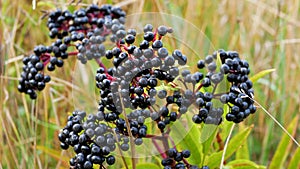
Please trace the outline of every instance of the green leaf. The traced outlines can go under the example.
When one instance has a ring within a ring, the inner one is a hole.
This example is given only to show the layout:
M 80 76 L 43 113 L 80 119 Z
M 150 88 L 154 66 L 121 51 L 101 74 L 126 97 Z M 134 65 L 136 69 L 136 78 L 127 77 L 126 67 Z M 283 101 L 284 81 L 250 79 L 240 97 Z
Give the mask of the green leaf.
M 216 137 L 217 131 L 218 131 L 216 127 L 214 127 L 212 131 L 213 131 L 208 138 L 204 138 L 206 137 L 202 131 L 201 134 L 200 141 L 202 142 L 203 140 L 203 149 L 202 151 L 204 155 L 208 155 L 209 151 L 213 148 L 211 147 L 213 142 Z M 204 128 L 208 127 L 208 125 L 205 125 Z M 205 131 L 207 130 L 202 129 Z M 204 140 L 205 140 L 206 140 L 205 142 Z
M 289 169 L 291 169 L 300 168 L 300 159 L 299 161 L 300 157 L 300 147 L 298 147 L 295 152 L 292 156 L 292 158 L 289 163 L 288 168 Z
M 236 155 L 236 159 L 244 159 L 248 160 L 250 159 L 249 157 L 249 153 L 248 144 L 246 140 L 245 143 L 240 147 L 241 148 L 237 150 Z M 245 128 L 245 126 L 243 123 L 238 126 L 240 126 L 239 129 L 241 130 Z
M 160 169 L 160 166 L 157 165 L 152 163 L 140 163 L 142 164 L 137 164 L 136 169 Z
M 193 124 L 192 126 L 188 126 L 188 129 L 186 129 L 183 125 L 183 123 L 179 121 L 174 123 L 175 124 L 171 127 L 172 133 L 171 131 L 170 135 L 173 139 L 175 143 L 179 143 L 180 144 L 176 145 L 177 149 L 179 147 L 185 149 L 187 149 L 193 152 L 189 158 L 189 162 L 192 164 L 199 164 L 201 163 L 202 153 L 201 154 L 202 148 L 200 142 L 200 133 L 199 126 L 195 125 L 191 120 L 191 119 L 192 118 L 187 116 L 188 124 Z
M 71 13 L 75 11 L 76 10 L 76 6 L 70 5 L 67 7 L 68 9 Z
M 290 153 L 290 149 L 293 142 L 291 142 L 290 137 L 285 133 L 282 137 L 280 142 L 273 157 L 269 167 L 270 169 L 274 169 L 283 168 L 283 165 L 286 160 L 287 157 Z M 287 131 L 293 135 L 294 135 L 296 131 L 298 126 L 298 122 L 299 116 L 295 116 L 291 123 L 289 125 L 287 129 Z
M 224 120 L 220 126 L 222 131 L 221 138 L 222 140 L 226 140 L 226 139 L 230 132 L 230 130 L 232 126 L 232 122 L 225 120 Z M 223 118 L 226 119 L 226 114 L 229 113 L 230 109 L 229 105 L 225 104 L 224 103 L 223 110 L 224 108 Z
M 237 159 L 239 160 L 235 160 L 230 162 L 225 166 L 233 169 L 258 169 L 263 167 L 261 166 L 260 166 L 257 164 L 249 160 L 243 159 Z
M 264 70 L 256 74 L 249 79 L 254 83 L 256 82 L 261 78 L 272 72 L 273 72 L 277 69 L 266 69 L 268 70 Z
M 246 128 L 242 131 L 237 133 L 229 142 L 225 156 L 224 160 L 228 159 L 232 154 L 237 151 L 237 150 L 246 140 L 251 131 L 252 127 L 253 126 L 251 126 Z M 207 159 L 207 165 L 211 168 L 217 168 L 221 162 L 223 151 L 224 150 L 217 152 L 210 155 Z

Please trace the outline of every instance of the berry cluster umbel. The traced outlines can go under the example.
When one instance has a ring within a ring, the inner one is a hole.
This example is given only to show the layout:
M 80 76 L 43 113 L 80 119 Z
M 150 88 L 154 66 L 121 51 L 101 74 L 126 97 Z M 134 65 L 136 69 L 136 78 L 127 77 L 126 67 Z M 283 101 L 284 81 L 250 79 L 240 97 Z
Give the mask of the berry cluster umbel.
M 167 106 L 175 102 L 174 98 L 171 102 L 165 90 L 157 91 L 156 87 L 163 83 L 167 84 L 172 83 L 179 74 L 178 66 L 182 66 L 186 64 L 188 58 L 178 50 L 174 50 L 173 52 L 169 52 L 167 48 L 163 47 L 162 38 L 168 33 L 172 33 L 172 29 L 165 26 L 160 26 L 154 30 L 152 25 L 148 24 L 144 26 L 144 33 L 143 40 L 137 45 L 133 45 L 136 40 L 136 30 L 130 29 L 127 31 L 118 31 L 121 35 L 116 47 L 111 50 L 106 50 L 106 59 L 112 59 L 113 67 L 107 69 L 107 71 L 103 68 L 99 68 L 96 75 L 96 85 L 100 90 L 101 100 L 99 104 L 99 110 L 104 110 L 104 107 L 111 111 L 108 116 L 111 117 L 108 121 L 112 121 L 117 119 L 122 111 L 122 106 L 134 110 L 128 115 L 128 119 L 141 123 L 146 118 L 150 117 L 157 122 L 158 128 L 163 131 L 166 125 L 177 119 L 177 112 L 169 112 Z M 156 105 L 157 99 L 162 99 L 167 100 L 167 104 L 158 111 L 155 111 L 154 105 Z M 181 98 L 176 100 L 177 105 L 181 105 L 182 100 L 179 90 L 175 97 Z M 136 115 L 135 111 L 142 112 L 143 116 Z M 180 111 L 185 114 L 186 109 Z
M 182 115 L 193 112 L 191 106 L 196 106 L 196 113 L 193 114 L 192 121 L 197 124 L 203 123 L 207 124 L 218 125 L 222 123 L 224 117 L 229 121 L 239 123 L 256 111 L 253 100 L 254 94 L 253 85 L 248 76 L 250 72 L 249 64 L 244 60 L 240 59 L 238 52 L 219 50 L 197 62 L 198 72 L 192 72 L 183 66 L 187 64 L 187 56 L 177 49 L 172 51 L 167 48 L 163 41 L 163 37 L 172 35 L 173 29 L 163 25 L 155 28 L 150 24 L 145 25 L 143 31 L 143 38 L 139 43 L 136 29 L 125 29 L 125 12 L 119 8 L 108 5 L 97 6 L 92 5 L 84 9 L 80 9 L 74 12 L 57 10 L 50 13 L 47 25 L 49 29 L 49 35 L 54 41 L 50 46 L 40 45 L 34 48 L 34 54 L 23 59 L 24 67 L 18 87 L 19 91 L 28 94 L 32 100 L 37 98 L 36 90 L 42 91 L 51 79 L 49 75 L 45 75 L 45 69 L 52 71 L 64 65 L 64 60 L 71 56 L 76 56 L 79 61 L 84 64 L 89 60 L 96 60 L 99 65 L 95 78 L 97 86 L 100 90 L 100 99 L 97 113 L 87 115 L 85 111 L 74 111 L 68 118 L 67 124 L 58 135 L 63 150 L 72 147 L 76 155 L 70 159 L 70 168 L 79 168 L 90 169 L 99 165 L 102 169 L 106 164 L 111 165 L 115 163 L 116 159 L 111 153 L 118 147 L 123 151 L 128 151 L 132 145 L 141 145 L 144 139 L 148 138 L 153 140 L 157 137 L 162 140 L 165 149 L 159 152 L 164 158 L 161 163 L 165 169 L 200 169 L 195 165 L 190 165 L 186 160 L 192 153 L 188 150 L 178 151 L 176 147 L 169 149 L 168 141 L 171 124 L 178 120 Z M 157 127 L 156 135 L 150 134 L 146 119 L 151 119 Z M 104 44 L 109 35 L 110 40 L 117 45 L 107 51 Z M 231 88 L 218 94 L 222 82 L 229 83 Z M 230 111 L 224 116 L 223 104 L 229 105 Z M 111 67 L 103 65 L 100 58 L 109 60 Z M 209 169 L 206 165 L 201 169 Z
M 222 123 L 223 110 L 223 106 L 216 107 L 213 102 L 218 101 L 229 106 L 231 111 L 226 115 L 226 119 L 237 123 L 242 121 L 246 116 L 240 119 L 240 114 L 248 111 L 255 112 L 255 107 L 251 101 L 253 94 L 252 84 L 247 76 L 250 70 L 246 61 L 241 60 L 236 52 L 220 50 L 206 57 L 205 60 L 199 60 L 197 64 L 198 69 L 203 71 L 192 73 L 187 69 L 178 69 L 187 63 L 187 57 L 179 50 L 175 50 L 171 52 L 164 46 L 162 39 L 167 33 L 172 33 L 172 29 L 165 26 L 160 26 L 154 30 L 153 25 L 147 24 L 144 28 L 144 34 L 142 42 L 137 42 L 136 38 L 137 32 L 133 29 L 126 30 L 121 29 L 116 32 L 116 47 L 105 51 L 105 58 L 111 61 L 112 67 L 100 66 L 95 77 L 96 85 L 100 90 L 100 98 L 97 115 L 88 115 L 87 119 L 93 117 L 100 118 L 95 121 L 88 120 L 82 126 L 90 126 L 90 128 L 83 127 L 83 131 L 88 137 L 93 147 L 99 140 L 112 144 L 104 146 L 108 153 L 116 148 L 115 142 L 119 142 L 120 150 L 127 151 L 130 149 L 129 142 L 130 133 L 136 146 L 143 144 L 143 138 L 148 138 L 153 137 L 148 134 L 148 128 L 145 123 L 146 119 L 150 118 L 156 123 L 158 128 L 163 136 L 169 130 L 168 125 L 180 118 L 183 114 L 187 113 L 190 106 L 194 104 L 198 107 L 198 113 L 194 114 L 192 120 L 196 123 L 201 123 L 218 125 Z M 162 161 L 163 168 L 199 168 L 190 164 L 184 159 L 190 157 L 190 152 L 186 150 L 179 152 L 175 149 L 171 149 L 167 151 L 169 156 Z M 100 120 L 107 123 L 106 127 L 109 137 L 101 135 L 100 139 L 96 131 Z M 223 93 L 215 93 L 218 85 L 226 79 L 231 85 L 230 90 Z M 91 49 L 91 44 L 86 43 L 82 45 L 81 49 Z M 230 58 L 239 64 L 234 66 L 228 64 Z M 239 104 L 237 97 L 248 103 Z M 165 88 L 160 88 L 160 86 L 168 86 L 173 89 L 170 91 Z M 178 81 L 184 85 L 185 89 L 178 87 Z M 218 57 L 222 63 L 219 69 L 217 63 Z M 230 120 L 227 116 L 233 116 L 238 119 Z M 125 108 L 132 111 L 128 111 L 124 116 L 123 112 Z M 73 162 L 77 157 L 70 160 L 70 164 L 74 166 Z M 99 164 L 89 160 L 88 164 Z M 106 157 L 101 156 L 102 161 L 101 165 Z M 62 148 L 67 143 L 62 142 Z M 231 98 L 234 93 L 234 102 Z M 193 86 L 190 88 L 186 87 L 189 85 Z M 113 156 L 108 156 L 113 160 Z M 171 153 L 174 150 L 175 155 Z M 107 161 L 108 165 L 112 163 Z M 89 38 L 86 42 L 90 42 Z M 239 107 L 238 111 L 235 107 Z M 89 159 L 86 155 L 85 159 Z M 205 166 L 201 168 L 209 168 Z
M 125 29 L 123 24 L 125 23 L 125 12 L 120 9 L 120 8 L 109 5 L 103 5 L 99 7 L 96 5 L 91 5 L 85 9 L 80 9 L 72 13 L 67 10 L 63 11 L 59 10 L 50 13 L 47 25 L 49 29 L 49 36 L 55 40 L 50 46 L 42 45 L 36 46 L 33 54 L 23 59 L 23 71 L 21 74 L 21 78 L 19 81 L 18 90 L 29 95 L 32 100 L 37 98 L 36 90 L 40 91 L 44 89 L 46 85 L 51 79 L 49 75 L 45 75 L 45 67 L 49 71 L 54 71 L 56 67 L 62 67 L 64 64 L 64 60 L 71 56 L 76 56 L 83 64 L 92 59 L 99 59 L 100 57 L 105 55 L 105 48 L 102 43 L 105 41 L 107 36 L 110 35 L 110 39 L 115 43 L 116 33 L 119 30 Z
M 104 120 L 104 115 L 100 112 L 95 114 L 91 114 L 87 115 L 86 112 L 80 111 L 74 111 L 71 116 L 68 117 L 68 121 L 66 126 L 62 129 L 58 136 L 58 137 L 61 142 L 61 149 L 67 149 L 71 146 L 76 154 L 75 157 L 70 159 L 70 164 L 71 168 L 75 168 L 80 169 L 80 168 L 87 169 L 92 169 L 94 165 L 98 165 L 102 166 L 105 161 L 109 165 L 115 164 L 115 156 L 109 155 L 111 151 L 115 150 L 116 146 L 116 139 L 112 133 L 112 128 L 107 125 Z M 126 139 L 123 138 L 123 141 L 126 142 Z M 128 137 L 127 140 L 128 143 Z
M 204 60 L 199 60 L 197 64 L 198 69 L 202 70 L 206 67 L 207 73 L 205 74 L 198 72 L 190 76 L 188 71 L 185 76 L 185 81 L 192 83 L 198 83 L 197 91 L 196 91 L 195 95 L 196 97 L 195 102 L 198 107 L 199 105 L 199 113 L 193 116 L 193 122 L 198 123 L 204 122 L 207 124 L 219 124 L 222 122 L 223 106 L 219 107 L 215 107 L 213 103 L 214 100 L 219 100 L 222 104 L 226 104 L 230 107 L 230 111 L 226 115 L 226 119 L 233 122 L 238 123 L 242 121 L 252 113 L 255 113 L 256 109 L 253 99 L 254 95 L 253 85 L 251 81 L 248 77 L 250 70 L 248 62 L 239 58 L 239 54 L 235 51 L 225 51 L 221 49 L 215 52 L 211 55 L 206 56 Z M 229 90 L 222 93 L 215 93 L 219 84 L 225 80 L 225 82 L 230 84 Z M 205 89 L 210 87 L 214 88 L 211 91 L 207 90 L 204 92 L 198 89 L 204 88 Z M 219 68 L 217 63 L 218 59 L 221 63 Z
M 256 108 L 253 99 L 254 95 L 253 84 L 251 80 L 248 77 L 250 70 L 248 62 L 240 59 L 238 53 L 232 51 L 226 52 L 220 49 L 219 54 L 222 64 L 220 71 L 226 75 L 227 75 L 227 79 L 230 84 L 231 82 L 230 90 L 228 93 L 221 95 L 220 100 L 223 103 L 227 103 L 231 110 L 226 114 L 226 119 L 233 122 L 238 123 L 242 121 L 251 114 L 256 113 Z

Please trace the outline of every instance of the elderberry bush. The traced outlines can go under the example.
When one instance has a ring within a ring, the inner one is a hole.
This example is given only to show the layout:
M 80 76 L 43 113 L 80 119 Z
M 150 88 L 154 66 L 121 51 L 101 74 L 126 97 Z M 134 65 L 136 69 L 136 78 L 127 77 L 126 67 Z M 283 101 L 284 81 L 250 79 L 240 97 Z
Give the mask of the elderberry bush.
M 199 71 L 192 73 L 187 69 L 178 70 L 180 66 L 184 66 L 187 62 L 187 57 L 179 50 L 170 51 L 164 47 L 163 38 L 167 33 L 172 33 L 172 29 L 165 26 L 160 26 L 154 30 L 153 25 L 147 24 L 144 28 L 143 40 L 139 42 L 136 41 L 137 31 L 133 29 L 125 30 L 121 29 L 116 32 L 116 47 L 105 51 L 105 58 L 110 60 L 112 67 L 108 67 L 100 64 L 95 77 L 96 85 L 100 90 L 100 99 L 96 116 L 92 114 L 82 118 L 83 127 L 81 129 L 84 136 L 88 138 L 89 142 L 88 147 L 90 148 L 96 144 L 107 151 L 104 156 L 106 156 L 116 148 L 116 142 L 118 142 L 121 150 L 126 151 L 130 150 L 129 141 L 130 134 L 132 136 L 135 145 L 141 145 L 144 139 L 148 134 L 148 128 L 144 121 L 149 118 L 156 123 L 157 127 L 163 136 L 168 130 L 168 125 L 174 122 L 184 114 L 188 112 L 191 105 L 196 105 L 199 113 L 195 114 L 192 119 L 197 124 L 201 123 L 219 125 L 223 119 L 223 104 L 227 104 L 231 109 L 227 114 L 225 119 L 238 123 L 256 110 L 252 100 L 253 94 L 252 84 L 248 77 L 250 71 L 249 66 L 246 61 L 240 59 L 237 52 L 219 50 L 208 56 L 203 60 L 199 60 L 197 64 Z M 185 158 L 190 157 L 190 151 L 186 150 L 179 152 L 175 149 L 171 149 L 167 151 L 168 157 L 162 161 L 163 168 L 199 168 L 186 162 Z M 215 92 L 217 87 L 223 80 L 231 84 L 230 90 L 220 94 Z M 68 148 L 72 143 L 67 139 L 60 139 L 62 148 Z M 158 87 L 164 84 L 172 88 L 171 91 Z M 216 100 L 222 103 L 222 107 L 213 105 Z M 182 83 L 185 88 L 178 88 L 178 82 Z M 219 68 L 217 64 L 218 59 L 222 62 Z M 69 121 L 68 125 L 63 129 L 61 133 L 68 129 Z M 99 164 L 89 160 L 88 164 Z M 83 47 L 91 50 L 91 46 L 88 45 Z M 104 129 L 107 133 L 103 136 Z M 128 110 L 123 114 L 125 108 Z M 201 168 L 208 168 L 206 165 Z M 101 159 L 106 159 L 102 155 Z M 172 105 L 172 111 L 169 105 Z M 78 150 L 77 154 L 82 152 Z M 114 156 L 108 156 L 112 159 Z M 88 159 L 87 155 L 84 159 Z M 187 87 L 189 84 L 191 88 Z
M 153 139 L 153 133 L 149 134 L 149 126 L 146 121 L 151 121 L 157 129 L 150 128 L 163 140 L 169 137 L 170 126 L 185 114 L 192 113 L 191 109 L 196 110 L 192 117 L 192 121 L 197 124 L 205 124 L 220 125 L 224 118 L 235 123 L 240 123 L 251 114 L 255 113 L 256 108 L 252 99 L 254 95 L 253 85 L 248 76 L 250 72 L 249 64 L 240 58 L 238 52 L 219 50 L 197 62 L 197 72 L 191 72 L 192 68 L 188 66 L 188 57 L 178 49 L 172 50 L 166 48 L 166 42 L 162 39 L 172 35 L 173 29 L 163 25 L 154 28 L 152 24 L 146 24 L 143 29 L 142 39 L 140 41 L 138 31 L 134 29 L 125 29 L 125 13 L 122 9 L 108 5 L 91 5 L 86 8 L 82 8 L 74 12 L 58 10 L 50 13 L 47 24 L 49 31 L 49 36 L 54 42 L 50 45 L 39 45 L 34 48 L 33 54 L 23 59 L 23 69 L 18 87 L 20 92 L 28 94 L 32 100 L 37 98 L 37 91 L 43 90 L 52 78 L 45 73 L 46 69 L 53 72 L 57 67 L 63 67 L 65 60 L 71 56 L 75 56 L 83 64 L 90 60 L 95 60 L 99 65 L 95 78 L 97 88 L 100 96 L 96 113 L 87 114 L 83 111 L 74 111 L 67 119 L 66 125 L 60 132 L 58 136 L 61 148 L 66 150 L 72 147 L 76 155 L 69 162 L 71 168 L 81 168 L 88 169 L 98 167 L 102 168 L 106 165 L 113 165 L 117 159 L 112 153 L 117 147 L 124 152 L 130 149 L 130 138 L 137 147 L 142 144 L 145 139 Z M 192 153 L 188 150 L 178 151 L 176 147 L 169 149 L 168 140 L 165 148 L 166 152 L 158 152 L 163 156 L 167 156 L 160 162 L 165 169 L 200 169 L 198 165 L 190 165 L 187 160 Z M 105 43 L 107 38 L 116 45 L 112 48 L 106 49 Z M 219 93 L 218 89 L 223 87 L 221 83 L 229 84 L 229 88 Z M 229 111 L 224 115 L 223 105 L 229 106 Z M 104 58 L 110 63 L 105 65 L 101 62 Z M 208 165 L 200 168 L 209 169 Z
M 47 25 L 49 29 L 49 36 L 56 40 L 50 45 L 39 45 L 34 48 L 34 54 L 28 56 L 23 59 L 23 69 L 18 87 L 19 92 L 25 93 L 29 95 L 32 100 L 37 98 L 36 90 L 40 91 L 44 89 L 47 83 L 51 80 L 50 76 L 45 74 L 45 68 L 49 71 L 54 71 L 58 67 L 62 67 L 64 64 L 64 60 L 71 56 L 76 56 L 83 64 L 92 59 L 98 59 L 105 55 L 105 48 L 102 43 L 106 41 L 107 36 L 110 35 L 110 39 L 114 42 L 116 38 L 116 31 L 124 29 L 125 17 L 126 13 L 122 9 L 108 5 L 103 5 L 100 7 L 96 5 L 91 5 L 85 9 L 81 8 L 73 13 L 67 10 L 63 11 L 59 9 L 50 13 Z
M 96 85 L 100 90 L 100 98 L 97 115 L 91 114 L 86 117 L 85 112 L 75 112 L 68 119 L 67 126 L 59 133 L 59 137 L 63 150 L 73 145 L 76 156 L 70 160 L 70 165 L 76 168 L 87 168 L 92 167 L 98 164 L 102 166 L 105 160 L 110 165 L 114 163 L 116 159 L 109 152 L 116 150 L 116 143 L 118 142 L 120 150 L 127 151 L 130 149 L 129 142 L 130 133 L 133 136 L 135 145 L 141 145 L 144 139 L 147 135 L 148 126 L 144 123 L 147 118 L 151 118 L 156 123 L 158 128 L 162 134 L 166 132 L 167 125 L 175 121 L 188 111 L 189 106 L 195 104 L 198 108 L 199 113 L 194 115 L 192 119 L 195 123 L 202 123 L 219 125 L 222 121 L 223 109 L 220 107 L 214 107 L 213 102 L 215 100 L 228 105 L 230 109 L 226 116 L 226 120 L 238 123 L 244 120 L 250 113 L 254 113 L 256 109 L 251 98 L 254 94 L 251 81 L 247 78 L 250 71 L 249 66 L 246 61 L 240 59 L 237 52 L 219 50 L 208 56 L 203 60 L 198 61 L 197 66 L 199 70 L 207 68 L 206 74 L 200 72 L 192 73 L 184 68 L 182 72 L 171 70 L 178 67 L 174 66 L 184 65 L 186 61 L 182 62 L 184 56 L 178 49 L 172 52 L 172 58 L 181 58 L 181 61 L 175 59 L 173 64 L 167 64 L 166 58 L 171 56 L 160 57 L 159 50 L 164 49 L 162 46 L 155 51 L 152 47 L 143 49 L 139 46 L 134 46 L 135 50 L 140 50 L 140 55 L 129 53 L 128 48 L 131 48 L 132 43 L 124 45 L 123 39 L 119 39 L 115 48 L 106 51 L 106 58 L 112 60 L 113 68 L 100 67 L 97 71 L 96 78 Z M 161 163 L 165 169 L 199 169 L 198 166 L 189 164 L 186 159 L 192 154 L 189 150 L 184 150 L 180 152 L 174 147 L 166 151 L 167 157 L 163 159 Z M 214 94 L 215 89 L 220 82 L 225 80 L 231 85 L 229 90 L 221 94 Z M 192 83 L 193 89 L 176 90 L 176 85 L 173 80 L 177 77 L 186 85 Z M 174 88 L 172 92 L 165 89 L 157 90 L 160 81 L 172 83 Z M 156 66 L 146 67 L 147 61 L 155 59 L 159 59 L 161 64 Z M 158 110 L 155 110 L 153 105 L 156 104 L 156 99 L 160 99 L 165 101 Z M 177 106 L 177 111 L 170 111 L 167 106 L 173 104 Z M 147 49 L 153 49 L 152 57 L 145 57 L 145 52 L 147 56 Z M 124 107 L 132 109 L 124 115 L 122 112 Z M 219 69 L 216 63 L 218 56 L 221 61 L 221 65 Z M 103 154 L 93 154 L 93 149 L 99 150 Z M 213 92 L 208 91 L 202 93 L 202 91 L 213 87 Z M 136 65 L 133 61 L 139 59 L 143 60 Z M 79 138 L 83 138 L 88 142 L 81 143 Z M 130 33 L 135 32 L 135 30 L 130 29 L 125 37 Z M 134 74 L 126 78 L 128 72 Z M 204 166 L 200 169 L 208 169 L 208 166 Z M 138 68 L 140 72 L 133 73 Z M 147 101 L 152 98 L 154 102 Z M 228 119 L 232 116 L 236 119 Z M 119 58 L 123 62 L 118 62 Z M 245 116 L 245 112 L 249 114 Z M 153 39 L 156 40 L 154 35 Z

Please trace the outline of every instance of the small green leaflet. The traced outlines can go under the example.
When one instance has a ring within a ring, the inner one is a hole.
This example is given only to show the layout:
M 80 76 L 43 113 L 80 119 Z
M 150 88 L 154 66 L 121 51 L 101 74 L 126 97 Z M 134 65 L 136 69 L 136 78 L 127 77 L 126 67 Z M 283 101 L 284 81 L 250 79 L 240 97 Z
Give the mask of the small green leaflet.
M 256 74 L 249 79 L 254 83 L 256 82 L 261 78 L 272 72 L 273 72 L 277 69 L 266 69 L 268 70 L 264 70 Z

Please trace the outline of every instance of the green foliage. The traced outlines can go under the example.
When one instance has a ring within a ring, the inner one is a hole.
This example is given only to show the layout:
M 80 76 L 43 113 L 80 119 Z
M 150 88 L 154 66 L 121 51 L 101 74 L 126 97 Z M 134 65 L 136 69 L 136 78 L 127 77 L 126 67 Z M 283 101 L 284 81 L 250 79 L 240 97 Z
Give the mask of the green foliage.
M 298 147 L 295 152 L 292 156 L 292 158 L 289 163 L 288 168 L 289 169 L 291 169 L 300 168 L 300 159 L 299 161 L 300 157 L 300 147 Z
M 237 151 L 240 147 L 246 140 L 251 131 L 252 127 L 247 127 L 242 131 L 238 133 L 231 139 L 230 139 L 227 150 L 225 156 L 225 160 L 227 159 Z M 208 156 L 206 164 L 210 167 L 213 168 L 217 168 L 219 165 L 222 157 L 223 151 L 223 150 L 221 151 L 212 153 L 210 156 Z
M 216 129 L 214 129 L 214 132 L 208 137 L 206 141 L 203 142 L 203 149 L 202 153 L 206 156 L 208 155 L 211 150 L 214 139 L 215 141 L 216 135 L 218 130 Z M 202 138 L 206 136 L 202 136 L 205 134 L 201 134 L 201 138 Z
M 137 164 L 136 169 L 160 169 L 160 166 L 156 165 L 152 163 L 143 163 L 141 164 Z
M 189 162 L 190 160 L 191 164 L 200 164 L 201 162 L 202 156 L 203 156 L 201 152 L 202 148 L 202 146 L 199 141 L 200 141 L 200 133 L 201 135 L 199 128 L 195 125 L 191 125 L 193 126 L 189 129 L 186 129 L 181 122 L 177 122 L 171 127 L 172 131 L 170 136 L 174 139 L 175 142 L 180 141 L 178 145 L 181 149 L 187 149 L 192 151 L 191 156 L 190 158 L 189 156 Z M 187 120 L 189 121 L 189 124 L 193 124 L 193 123 L 188 116 Z
M 264 70 L 256 74 L 249 79 L 254 83 L 256 82 L 260 79 L 268 74 L 270 74 L 270 73 L 275 71 L 275 69 L 266 69 L 268 70 Z
M 230 162 L 226 165 L 226 169 L 263 169 L 267 167 L 258 165 L 255 163 L 249 160 L 243 159 L 238 159 Z
M 290 151 L 293 142 L 291 142 L 290 137 L 286 134 L 285 133 L 282 137 L 280 142 L 278 146 L 270 164 L 269 167 L 271 169 L 283 168 L 284 164 L 284 163 L 286 160 L 286 159 L 291 152 Z M 293 135 L 294 135 L 298 128 L 299 116 L 296 116 L 289 125 L 287 129 L 287 131 Z

